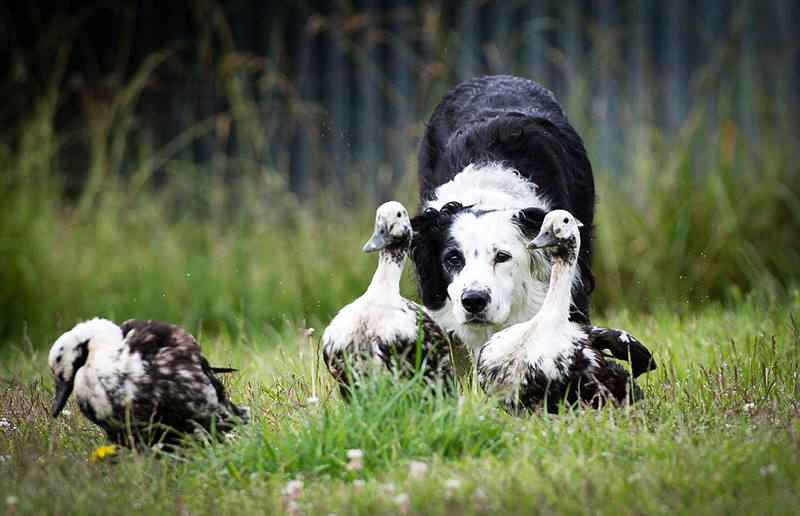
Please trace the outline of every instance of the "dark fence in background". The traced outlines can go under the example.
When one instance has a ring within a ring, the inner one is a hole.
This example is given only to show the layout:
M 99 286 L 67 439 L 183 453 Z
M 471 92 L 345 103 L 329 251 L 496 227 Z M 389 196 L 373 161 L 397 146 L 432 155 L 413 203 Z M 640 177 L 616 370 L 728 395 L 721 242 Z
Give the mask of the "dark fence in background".
M 660 130 L 667 136 L 681 127 L 693 107 L 701 103 L 708 131 L 716 130 L 722 121 L 734 122 L 743 134 L 758 132 L 752 121 L 766 112 L 784 113 L 794 124 L 800 103 L 797 23 L 800 18 L 800 3 L 793 0 L 720 2 L 715 0 L 662 2 L 585 0 L 487 1 L 335 1 L 285 2 L 121 1 L 6 4 L 0 14 L 0 62 L 4 69 L 2 124 L 6 128 L 35 108 L 36 99 L 46 94 L 60 65 L 58 125 L 66 128 L 92 113 L 79 91 L 97 99 L 143 76 L 146 83 L 126 108 L 136 112 L 127 137 L 136 140 L 124 152 L 150 152 L 165 159 L 153 163 L 152 181 L 157 185 L 168 158 L 196 165 L 186 169 L 201 177 L 222 166 L 228 179 L 260 169 L 276 170 L 286 187 L 304 196 L 331 184 L 343 191 L 365 190 L 383 196 L 415 165 L 413 154 L 426 119 L 442 94 L 458 82 L 477 75 L 507 73 L 534 78 L 557 94 L 589 146 L 595 166 L 614 171 L 636 128 L 646 126 Z M 61 154 L 73 184 L 84 182 L 89 152 L 78 144 Z M 119 174 L 131 173 L 121 160 Z

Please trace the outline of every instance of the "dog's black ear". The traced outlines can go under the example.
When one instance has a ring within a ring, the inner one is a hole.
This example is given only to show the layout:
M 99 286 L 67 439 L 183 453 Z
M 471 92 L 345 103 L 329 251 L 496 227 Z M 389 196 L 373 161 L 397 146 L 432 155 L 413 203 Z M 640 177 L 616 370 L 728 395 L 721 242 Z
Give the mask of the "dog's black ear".
M 525 208 L 513 215 L 512 222 L 519 227 L 521 232 L 526 238 L 531 239 L 536 237 L 541 227 L 546 212 L 539 208 Z
M 443 306 L 446 298 L 446 283 L 440 258 L 442 243 L 442 233 L 440 221 L 441 213 L 433 208 L 427 208 L 421 213 L 411 219 L 413 233 L 410 254 L 415 267 L 418 291 L 424 305 L 431 309 L 438 309 Z

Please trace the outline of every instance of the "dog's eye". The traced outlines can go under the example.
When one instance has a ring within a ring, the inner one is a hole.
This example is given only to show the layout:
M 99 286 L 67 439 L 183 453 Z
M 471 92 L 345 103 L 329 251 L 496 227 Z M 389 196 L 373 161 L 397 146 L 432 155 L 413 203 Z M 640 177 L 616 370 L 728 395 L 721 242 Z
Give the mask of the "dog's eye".
M 510 254 L 504 251 L 499 251 L 495 256 L 494 261 L 497 263 L 502 263 L 510 260 L 512 257 Z
M 462 257 L 461 257 L 460 253 L 454 251 L 446 254 L 445 260 L 449 265 L 453 266 L 457 266 L 461 265 L 462 261 Z
M 564 222 L 565 224 L 569 222 L 569 219 L 568 218 L 564 218 L 563 220 L 563 224 Z

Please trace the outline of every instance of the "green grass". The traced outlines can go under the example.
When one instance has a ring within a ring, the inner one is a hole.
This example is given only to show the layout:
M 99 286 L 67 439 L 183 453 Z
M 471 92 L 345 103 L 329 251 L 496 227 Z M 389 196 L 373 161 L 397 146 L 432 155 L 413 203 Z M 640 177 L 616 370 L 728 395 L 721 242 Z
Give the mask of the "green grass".
M 43 353 L 30 357 L 25 349 L 7 353 L 1 369 L 0 413 L 7 423 L 0 438 L 0 503 L 14 495 L 18 513 L 45 513 L 57 508 L 65 513 L 126 513 L 134 509 L 159 512 L 282 511 L 286 505 L 280 490 L 293 478 L 305 483 L 297 502 L 306 513 L 392 513 L 402 506 L 401 492 L 408 495 L 410 513 L 561 512 L 638 513 L 789 513 L 800 501 L 800 403 L 800 292 L 791 299 L 749 295 L 730 309 L 715 305 L 691 313 L 642 316 L 619 312 L 601 322 L 629 329 L 653 350 L 660 368 L 642 379 L 646 400 L 628 409 L 577 412 L 556 416 L 537 414 L 512 418 L 479 395 L 467 394 L 460 399 L 428 397 L 418 385 L 386 378 L 371 385 L 349 405 L 343 403 L 326 372 L 312 385 L 312 366 L 318 339 L 308 340 L 303 330 L 288 329 L 267 343 L 244 330 L 240 336 L 206 335 L 202 342 L 213 363 L 236 363 L 243 371 L 228 380 L 233 399 L 252 406 L 253 420 L 234 440 L 192 450 L 183 458 L 162 458 L 123 451 L 115 462 L 88 463 L 90 452 L 103 441 L 102 434 L 69 403 L 70 414 L 53 421 L 46 413 L 53 390 Z M 348 470 L 348 449 L 363 450 L 362 470 Z M 409 474 L 412 461 L 424 461 L 429 468 L 416 477 Z M 316 404 L 306 401 L 314 393 L 321 399 Z
M 594 321 L 629 330 L 655 352 L 660 368 L 643 379 L 645 401 L 628 409 L 513 418 L 468 389 L 462 401 L 428 397 L 415 386 L 380 380 L 351 405 L 343 405 L 325 371 L 313 382 L 320 333 L 334 312 L 365 289 L 376 260 L 358 251 L 370 232 L 378 199 L 365 192 L 383 189 L 415 211 L 415 150 L 425 119 L 456 77 L 448 61 L 466 51 L 456 30 L 444 34 L 426 18 L 415 19 L 421 44 L 434 52 L 423 56 L 397 40 L 386 48 L 408 54 L 419 90 L 408 100 L 365 53 L 360 36 L 327 23 L 337 43 L 408 117 L 409 123 L 381 135 L 385 145 L 405 148 L 405 178 L 391 185 L 389 163 L 364 175 L 358 164 L 334 163 L 315 134 L 330 121 L 324 107 L 298 98 L 279 37 L 265 57 L 238 51 L 222 7 L 212 8 L 213 27 L 198 39 L 156 51 L 134 70 L 122 61 L 114 69 L 129 70 L 125 82 L 113 73 L 90 79 L 64 76 L 82 13 L 50 18 L 32 50 L 13 43 L 14 72 L 0 81 L 7 98 L 0 108 L 0 399 L 0 513 L 276 512 L 287 509 L 281 491 L 292 478 L 305 482 L 298 504 L 306 513 L 397 513 L 408 495 L 409 513 L 565 512 L 570 513 L 791 513 L 800 501 L 800 388 L 800 293 L 800 166 L 797 123 L 788 79 L 798 48 L 753 52 L 740 48 L 736 16 L 707 62 L 693 70 L 688 114 L 678 127 L 667 127 L 653 115 L 665 91 L 657 73 L 643 85 L 630 82 L 615 32 L 587 31 L 592 43 L 573 63 L 541 38 L 541 54 L 562 69 L 570 91 L 557 92 L 593 160 L 599 200 L 596 219 Z M 47 417 L 53 386 L 45 367 L 48 348 L 60 333 L 91 316 L 157 318 L 182 325 L 198 337 L 212 363 L 240 368 L 226 379 L 235 401 L 253 406 L 253 421 L 232 441 L 192 450 L 182 459 L 123 453 L 116 462 L 89 463 L 90 453 L 104 438 L 71 404 L 59 420 Z M 179 135 L 162 142 L 138 111 L 141 94 L 176 74 L 193 84 L 209 79 L 220 96 L 220 109 L 202 121 L 176 112 Z M 303 200 L 289 190 L 288 150 L 275 142 L 277 128 L 310 123 L 313 189 Z M 619 141 L 610 141 L 593 111 L 592 84 L 610 75 L 618 77 L 618 116 L 623 126 Z M 188 48 L 199 56 L 214 47 L 219 66 L 199 78 L 179 55 Z M 347 449 L 363 449 L 363 470 L 348 470 Z M 211 161 L 195 161 L 191 150 L 199 142 L 212 148 Z M 422 478 L 408 478 L 412 460 L 429 466 Z M 401 285 L 404 295 L 416 298 L 410 269 Z M 619 165 L 611 170 L 595 160 L 600 149 Z M 748 122 L 739 127 L 740 105 L 747 105 Z M 521 64 L 508 63 L 513 73 L 531 75 Z M 539 24 L 517 38 L 538 38 Z M 561 32 L 544 18 L 540 30 Z M 344 178 L 332 193 L 333 174 Z M 656 63 L 642 54 L 645 69 Z M 318 330 L 310 342 L 305 328 Z

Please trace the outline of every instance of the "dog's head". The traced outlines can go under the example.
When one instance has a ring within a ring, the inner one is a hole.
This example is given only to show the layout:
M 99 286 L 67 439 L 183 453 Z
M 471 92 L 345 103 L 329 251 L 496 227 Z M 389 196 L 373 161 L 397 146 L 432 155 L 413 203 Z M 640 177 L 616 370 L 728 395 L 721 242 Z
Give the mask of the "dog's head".
M 526 309 L 533 298 L 543 297 L 549 273 L 548 263 L 544 252 L 525 249 L 527 241 L 537 234 L 546 212 L 538 208 L 518 210 L 479 210 L 452 202 L 446 204 L 439 210 L 428 208 L 412 220 L 414 231 L 411 255 L 416 267 L 419 288 L 424 304 L 434 310 L 448 309 L 447 318 L 453 327 L 488 326 L 495 327 L 517 322 L 515 312 L 525 312 L 526 318 L 531 316 Z

